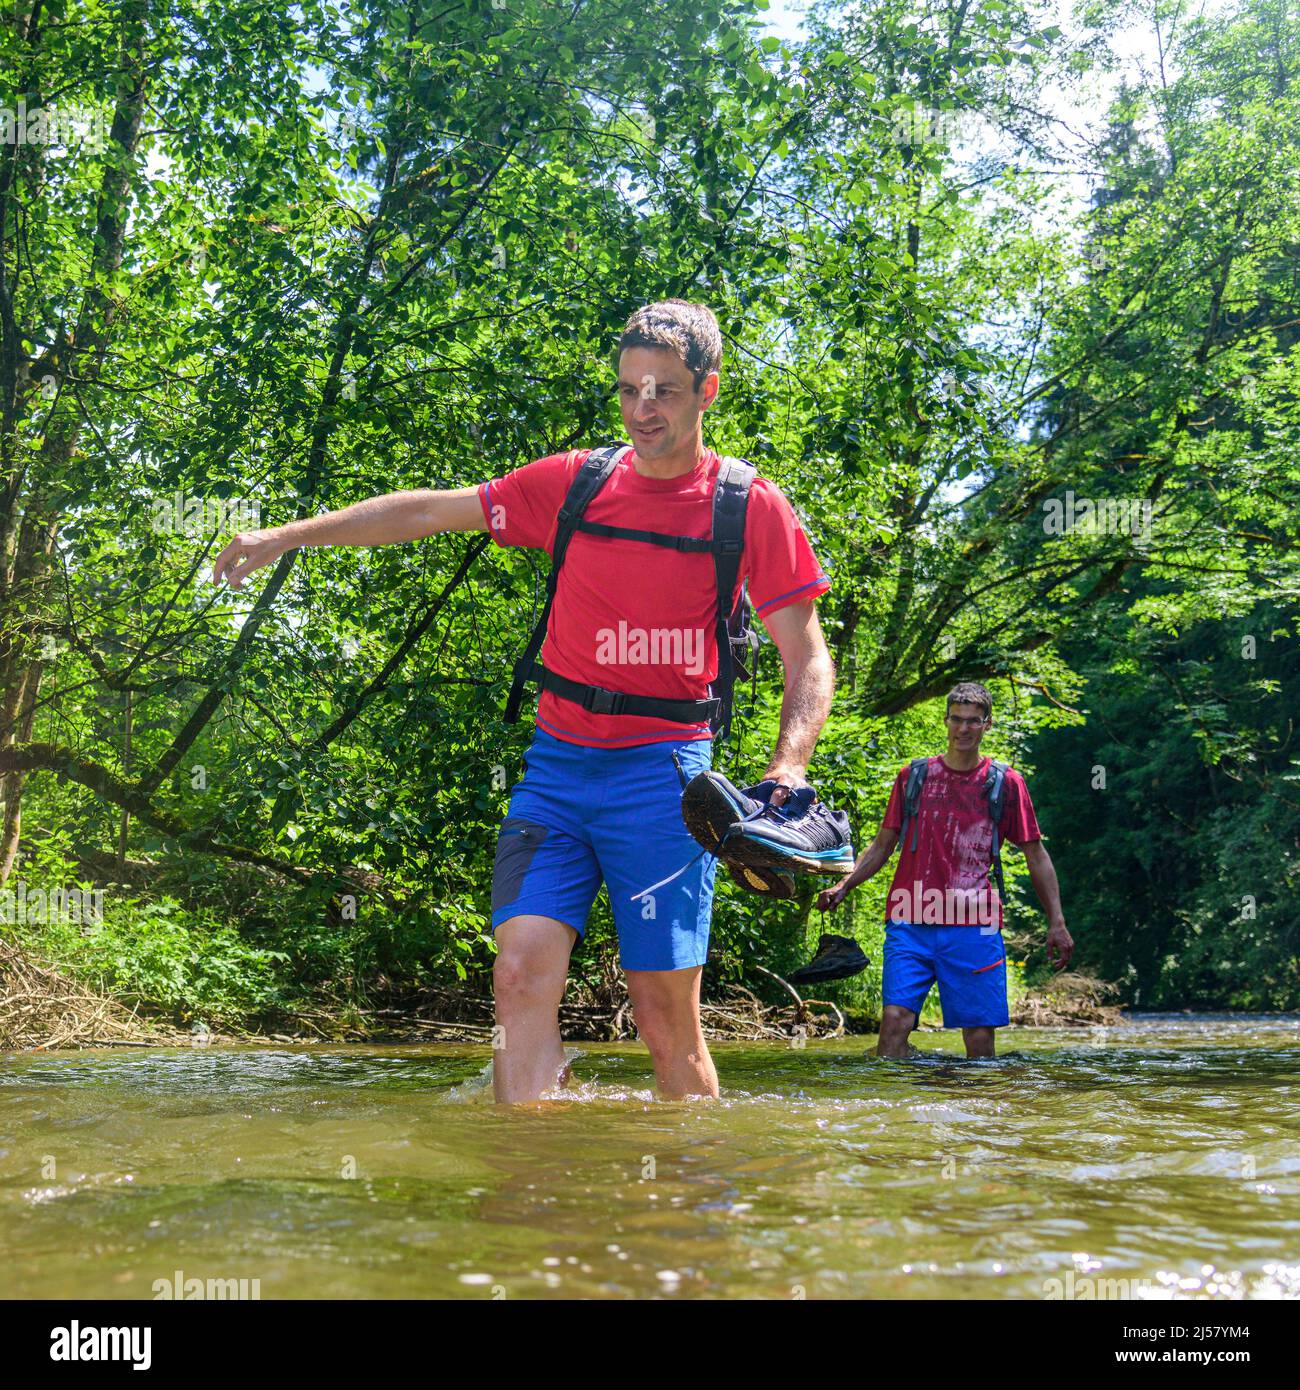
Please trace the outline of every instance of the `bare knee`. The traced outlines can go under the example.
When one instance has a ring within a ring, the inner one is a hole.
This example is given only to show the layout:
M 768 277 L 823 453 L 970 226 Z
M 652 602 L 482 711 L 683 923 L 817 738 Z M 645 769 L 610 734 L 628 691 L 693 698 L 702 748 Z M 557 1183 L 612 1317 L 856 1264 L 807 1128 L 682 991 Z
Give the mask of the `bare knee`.
M 635 981 L 629 975 L 629 991 L 638 1035 L 653 1054 L 670 1052 L 691 1044 L 701 1037 L 698 1007 L 693 998 L 658 982 Z
M 653 1053 L 668 1051 L 676 1045 L 683 1033 L 683 1025 L 673 1009 L 660 1000 L 643 999 L 633 1004 L 633 1014 L 638 1036 Z
M 967 1058 L 990 1057 L 995 1056 L 995 1031 L 993 1027 L 963 1028 L 963 1035 Z
M 565 988 L 569 950 L 576 933 L 565 926 L 569 938 L 534 932 L 506 932 L 505 925 L 498 932 L 498 949 L 493 968 L 494 995 L 498 1016 L 558 1009 Z
M 525 953 L 504 952 L 497 955 L 493 970 L 494 995 L 499 1012 L 532 1009 L 549 1005 L 558 1007 L 563 985 L 556 989 L 556 981 Z
M 909 1034 L 915 1026 L 916 1014 L 912 1011 L 897 1005 L 885 1005 L 882 1011 L 881 1033 L 893 1036 Z
M 880 1056 L 903 1057 L 909 1055 L 908 1038 L 917 1021 L 917 1015 L 912 1011 L 898 1005 L 886 1005 L 883 1009 L 876 1052 Z

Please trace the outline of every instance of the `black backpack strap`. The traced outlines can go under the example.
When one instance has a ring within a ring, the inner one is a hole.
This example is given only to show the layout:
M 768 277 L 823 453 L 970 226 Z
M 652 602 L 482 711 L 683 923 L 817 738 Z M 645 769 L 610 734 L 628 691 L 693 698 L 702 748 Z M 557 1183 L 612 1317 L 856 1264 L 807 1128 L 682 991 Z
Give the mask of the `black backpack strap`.
M 982 794 L 987 799 L 989 813 L 992 824 L 992 853 L 991 864 L 1000 897 L 1005 902 L 1005 888 L 1000 853 L 1000 822 L 1004 808 L 1009 764 L 992 758 L 988 769 Z
M 987 798 L 989 813 L 996 831 L 1002 817 L 1004 807 L 1008 773 L 1010 769 L 1008 764 L 999 760 L 991 759 L 989 768 L 986 773 L 985 784 L 982 794 Z
M 733 606 L 732 596 L 739 576 L 744 544 L 748 494 L 757 469 L 748 461 L 730 457 L 722 457 L 713 495 L 712 537 L 717 595 L 717 645 L 718 673 L 710 692 L 720 700 L 719 716 L 712 729 L 715 739 L 725 739 L 730 731 L 736 663 L 732 645 L 733 625 L 743 628 L 745 592 Z
M 917 852 L 919 828 L 919 805 L 921 793 L 928 771 L 929 757 L 921 757 L 912 760 L 909 765 L 908 776 L 904 791 L 902 821 L 900 831 L 900 843 L 905 841 L 909 823 L 912 827 L 913 835 L 911 849 L 913 853 Z
M 601 523 L 597 523 L 582 519 L 576 523 L 576 529 L 586 533 L 609 538 L 630 539 L 652 544 L 686 553 L 716 553 L 717 541 L 708 537 L 679 536 Z
M 728 624 L 733 670 L 739 678 L 750 682 L 750 692 L 749 701 L 751 709 L 757 705 L 757 681 L 760 657 L 760 640 L 748 613 L 748 579 L 742 582 L 741 594 Z
M 541 688 L 577 703 L 585 710 L 599 714 L 628 715 L 659 718 L 686 724 L 696 724 L 714 720 L 719 714 L 719 703 L 717 699 L 681 700 L 658 697 L 649 697 L 619 692 L 570 680 L 549 669 L 538 667 L 538 677 Z
M 543 611 L 523 653 L 514 666 L 513 679 L 504 714 L 505 722 L 517 722 L 525 687 L 529 680 L 540 679 L 541 673 L 537 660 L 546 632 L 559 574 L 570 540 L 589 503 L 610 476 L 627 445 L 613 445 L 591 450 L 574 478 L 559 512 Z

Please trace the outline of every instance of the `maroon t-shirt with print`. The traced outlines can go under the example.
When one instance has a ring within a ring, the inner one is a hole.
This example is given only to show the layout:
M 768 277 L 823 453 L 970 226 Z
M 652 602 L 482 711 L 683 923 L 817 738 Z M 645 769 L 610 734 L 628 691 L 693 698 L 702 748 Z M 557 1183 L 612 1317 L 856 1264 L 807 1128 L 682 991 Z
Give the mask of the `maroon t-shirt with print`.
M 941 756 L 930 756 L 916 823 L 909 823 L 889 895 L 889 919 L 919 925 L 1002 925 L 1002 905 L 990 880 L 993 824 L 982 792 L 991 759 L 985 756 L 973 770 L 951 770 Z M 1026 784 L 1018 772 L 1008 768 L 999 831 L 1000 843 L 1010 842 L 1018 846 L 1042 838 Z M 882 826 L 900 830 L 909 767 L 904 765 L 894 782 Z M 915 826 L 917 850 L 911 848 Z

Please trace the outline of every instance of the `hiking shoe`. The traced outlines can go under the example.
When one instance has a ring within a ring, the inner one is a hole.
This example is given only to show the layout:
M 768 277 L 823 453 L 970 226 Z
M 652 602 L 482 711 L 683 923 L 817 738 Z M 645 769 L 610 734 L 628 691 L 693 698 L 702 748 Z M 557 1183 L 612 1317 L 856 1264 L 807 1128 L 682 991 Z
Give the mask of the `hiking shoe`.
M 750 892 L 781 899 L 793 900 L 796 896 L 794 874 L 768 868 L 739 864 L 732 861 L 722 860 L 732 878 L 741 887 Z
M 743 865 L 828 874 L 847 874 L 854 866 L 855 858 L 850 840 L 851 831 L 846 812 L 833 811 L 817 798 L 813 787 L 797 788 L 780 808 L 764 803 L 735 822 L 723 835 L 718 857 L 731 858 Z
M 818 948 L 811 961 L 786 977 L 789 983 L 796 985 L 831 981 L 854 976 L 867 968 L 869 960 L 854 938 L 831 934 L 821 934 Z
M 716 855 L 727 833 L 736 822 L 763 812 L 776 783 L 772 778 L 742 790 L 738 788 L 719 772 L 710 769 L 693 776 L 682 791 L 681 807 L 684 823 L 696 841 Z

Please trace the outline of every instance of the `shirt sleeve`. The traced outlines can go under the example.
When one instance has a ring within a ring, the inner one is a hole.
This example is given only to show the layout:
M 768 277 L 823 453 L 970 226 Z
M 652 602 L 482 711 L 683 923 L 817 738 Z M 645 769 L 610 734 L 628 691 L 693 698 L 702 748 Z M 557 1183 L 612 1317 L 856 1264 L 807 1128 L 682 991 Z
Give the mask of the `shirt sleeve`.
M 744 573 L 749 583 L 749 597 L 756 613 L 762 619 L 790 604 L 817 598 L 830 589 L 830 581 L 819 564 L 797 515 L 780 489 L 769 480 L 757 476 L 751 485 L 746 518 Z
M 901 830 L 905 784 L 909 769 L 906 765 L 900 771 L 895 779 L 882 823 L 882 829 Z
M 1004 810 L 1002 838 L 1018 846 L 1041 838 L 1041 833 L 1026 783 L 1017 771 L 1009 770 L 1007 780 L 1007 793 Z
M 479 484 L 478 494 L 489 532 L 494 542 L 503 547 L 515 546 L 551 550 L 558 521 L 558 515 L 571 481 L 589 450 L 574 450 L 540 458 L 501 477 Z

